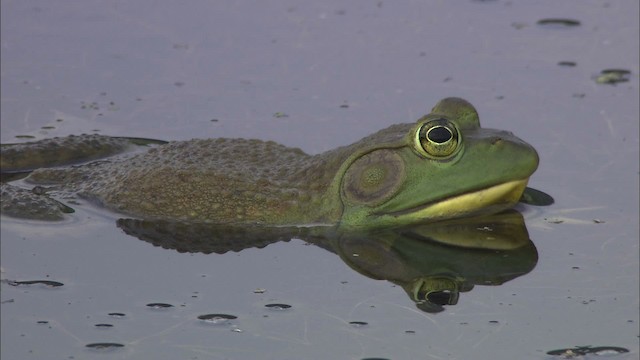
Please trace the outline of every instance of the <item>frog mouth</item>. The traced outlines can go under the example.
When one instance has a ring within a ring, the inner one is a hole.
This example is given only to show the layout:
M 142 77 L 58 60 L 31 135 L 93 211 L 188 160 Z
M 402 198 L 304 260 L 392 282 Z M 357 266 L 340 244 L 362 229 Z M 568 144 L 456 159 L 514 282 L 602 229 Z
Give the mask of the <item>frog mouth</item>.
M 416 222 L 422 220 L 436 220 L 462 217 L 482 213 L 494 213 L 513 206 L 518 202 L 528 182 L 528 178 L 525 179 L 515 180 L 503 183 L 478 190 L 447 198 L 416 207 L 395 212 L 388 214 L 400 222 L 404 220 L 408 222 Z

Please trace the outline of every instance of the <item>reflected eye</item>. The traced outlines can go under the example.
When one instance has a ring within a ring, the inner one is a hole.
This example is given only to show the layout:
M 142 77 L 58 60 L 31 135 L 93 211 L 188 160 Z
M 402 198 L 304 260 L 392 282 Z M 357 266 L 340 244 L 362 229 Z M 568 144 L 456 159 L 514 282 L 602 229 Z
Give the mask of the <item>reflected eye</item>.
M 459 147 L 459 133 L 454 124 L 443 118 L 434 120 L 425 123 L 420 127 L 416 133 L 415 144 L 416 150 L 421 154 L 429 158 L 444 159 L 449 157 L 456 153 Z

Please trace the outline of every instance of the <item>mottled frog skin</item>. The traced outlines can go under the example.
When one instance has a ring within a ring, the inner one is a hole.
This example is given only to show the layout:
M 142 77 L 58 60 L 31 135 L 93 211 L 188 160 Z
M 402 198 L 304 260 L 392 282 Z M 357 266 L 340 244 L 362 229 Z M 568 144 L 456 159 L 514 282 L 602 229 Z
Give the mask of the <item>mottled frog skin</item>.
M 411 123 L 393 125 L 352 144 L 313 156 L 295 148 L 291 148 L 269 141 L 224 138 L 171 142 L 131 156 L 110 158 L 72 167 L 46 168 L 34 170 L 25 182 L 75 194 L 121 213 L 144 219 L 165 219 L 227 224 L 296 225 L 324 224 L 373 227 L 405 225 L 500 211 L 517 203 L 530 176 L 537 169 L 538 157 L 534 148 L 508 132 L 481 128 L 476 110 L 470 103 L 458 98 L 447 98 L 439 102 L 430 113 Z M 20 150 L 29 158 L 27 145 Z M 3 164 L 3 172 L 13 170 Z M 32 169 L 27 163 L 23 168 Z

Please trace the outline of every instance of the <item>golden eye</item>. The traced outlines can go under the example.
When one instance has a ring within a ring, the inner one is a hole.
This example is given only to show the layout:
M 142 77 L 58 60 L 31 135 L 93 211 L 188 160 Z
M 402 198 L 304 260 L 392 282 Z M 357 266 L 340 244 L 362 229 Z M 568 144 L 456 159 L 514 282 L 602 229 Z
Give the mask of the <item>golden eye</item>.
M 456 153 L 459 147 L 460 143 L 459 133 L 454 124 L 443 118 L 424 123 L 416 132 L 415 143 L 416 150 L 421 154 L 429 158 L 442 159 L 448 158 Z

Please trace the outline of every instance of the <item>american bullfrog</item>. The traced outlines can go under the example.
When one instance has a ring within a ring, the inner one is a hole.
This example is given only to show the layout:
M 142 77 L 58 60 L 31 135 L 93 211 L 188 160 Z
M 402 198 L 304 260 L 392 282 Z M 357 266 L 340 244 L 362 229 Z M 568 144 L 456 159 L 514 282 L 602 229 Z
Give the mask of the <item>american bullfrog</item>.
M 481 128 L 476 110 L 469 102 L 459 98 L 446 98 L 437 103 L 430 113 L 411 123 L 392 125 L 352 144 L 312 156 L 299 149 L 286 147 L 271 141 L 225 138 L 171 142 L 128 157 L 116 157 L 71 167 L 36 169 L 26 179 L 27 183 L 46 186 L 49 191 L 73 192 L 118 212 L 143 219 L 164 219 L 225 224 L 302 225 L 321 224 L 373 227 L 397 226 L 495 212 L 511 207 L 519 201 L 530 176 L 537 168 L 538 156 L 533 147 L 506 131 Z M 11 159 L 3 152 L 3 173 L 11 169 Z

